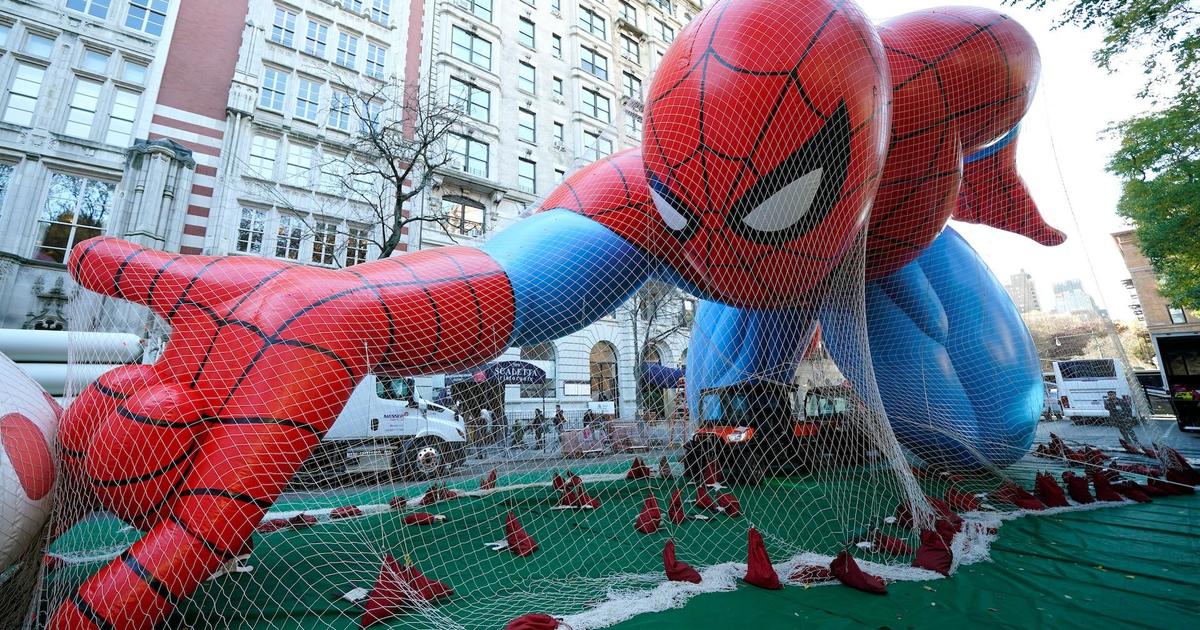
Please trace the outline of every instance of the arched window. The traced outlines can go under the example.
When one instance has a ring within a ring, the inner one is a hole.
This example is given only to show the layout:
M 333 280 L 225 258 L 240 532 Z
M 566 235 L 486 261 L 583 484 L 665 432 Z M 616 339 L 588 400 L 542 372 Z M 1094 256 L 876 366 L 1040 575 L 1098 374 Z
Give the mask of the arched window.
M 615 346 L 608 341 L 601 341 L 594 345 L 589 355 L 589 368 L 591 384 L 591 399 L 598 401 L 619 401 L 618 361 Z

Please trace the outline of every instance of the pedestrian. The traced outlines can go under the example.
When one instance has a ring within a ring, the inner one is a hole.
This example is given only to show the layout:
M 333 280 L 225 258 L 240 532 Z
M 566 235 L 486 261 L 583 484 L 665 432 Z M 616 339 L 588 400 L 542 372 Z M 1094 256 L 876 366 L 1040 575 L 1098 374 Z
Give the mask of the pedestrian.
M 525 426 L 519 418 L 514 418 L 512 434 L 513 442 L 512 446 L 515 448 L 525 448 Z
M 487 437 L 484 441 L 491 442 L 495 439 L 495 430 L 493 412 L 487 408 L 482 408 L 479 412 L 479 416 L 483 431 Z
M 555 431 L 561 441 L 561 436 L 565 426 L 565 415 L 561 405 L 556 405 L 553 421 Z
M 1140 443 L 1133 429 L 1137 425 L 1133 414 L 1131 405 L 1127 397 L 1118 398 L 1115 391 L 1109 389 L 1104 400 L 1104 407 L 1108 411 L 1110 420 L 1118 429 L 1123 439 L 1132 445 L 1138 446 Z
M 544 411 L 539 408 L 535 410 L 533 421 L 533 427 L 535 439 L 535 450 L 545 450 L 544 434 L 546 427 L 546 419 Z

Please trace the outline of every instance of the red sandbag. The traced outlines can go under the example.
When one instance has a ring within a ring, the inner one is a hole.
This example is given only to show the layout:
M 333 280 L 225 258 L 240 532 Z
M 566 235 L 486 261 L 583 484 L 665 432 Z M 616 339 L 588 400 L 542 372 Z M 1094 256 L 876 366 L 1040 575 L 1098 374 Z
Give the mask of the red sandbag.
M 1154 477 L 1147 479 L 1147 484 L 1160 490 L 1167 493 L 1172 496 L 1195 494 L 1195 490 L 1192 486 L 1179 484 Z
M 1068 494 L 1073 501 L 1080 504 L 1089 504 L 1095 501 L 1094 497 L 1091 494 L 1089 485 L 1086 478 L 1080 477 L 1069 471 L 1062 472 L 1062 478 L 1067 487 Z
M 997 502 L 1013 505 L 1022 509 L 1038 511 L 1044 510 L 1046 506 L 1032 494 L 1009 480 L 1005 480 L 1000 487 L 987 495 L 993 500 Z
M 905 556 L 913 554 L 913 550 L 907 542 L 901 539 L 885 534 L 879 530 L 874 530 L 868 540 L 871 543 L 873 552 L 880 553 L 892 556 Z
M 643 506 L 638 515 L 635 521 L 634 527 L 636 531 L 645 534 L 651 534 L 657 531 L 662 517 L 662 512 L 656 498 L 652 492 L 648 491 L 644 500 Z
M 669 502 L 668 513 L 668 517 L 671 522 L 677 525 L 681 524 L 686 518 L 681 496 L 681 489 L 676 488 L 673 492 Z
M 697 486 L 695 505 L 697 509 L 712 511 L 716 511 L 718 507 L 709 494 L 706 486 L 702 485 Z
M 897 507 L 895 513 L 895 525 L 904 529 L 913 529 L 913 516 L 910 505 L 906 502 L 901 502 Z
M 541 613 L 530 613 L 516 618 L 512 620 L 505 626 L 504 630 L 557 630 L 560 626 L 559 621 L 553 617 L 549 615 Z
M 296 529 L 301 529 L 310 527 L 316 524 L 318 520 L 316 517 L 306 513 L 300 513 L 288 519 L 290 526 Z
M 1119 443 L 1123 450 L 1128 453 L 1136 455 L 1142 455 L 1143 451 L 1137 447 L 1133 445 L 1128 442 L 1123 438 L 1119 438 Z
M 444 583 L 427 577 L 415 565 L 400 566 L 399 576 L 420 599 L 428 604 L 453 595 L 454 590 Z
M 703 485 L 714 485 L 723 482 L 723 475 L 721 470 L 715 461 L 710 460 L 706 465 L 703 477 Z
M 256 531 L 259 533 L 270 533 L 284 529 L 290 528 L 290 524 L 287 519 L 279 518 L 273 518 L 259 523 L 256 527 Z
M 717 506 L 723 510 L 725 514 L 731 517 L 739 517 L 742 513 L 740 503 L 735 495 L 731 493 L 722 493 L 717 498 Z
M 565 507 L 598 509 L 601 504 L 599 500 L 587 494 L 581 482 L 566 485 L 560 497 L 559 505 Z
M 1034 490 L 1037 498 L 1047 507 L 1067 507 L 1069 504 L 1065 493 L 1052 476 L 1048 474 L 1039 473 L 1036 478 Z
M 943 534 L 935 530 L 922 531 L 920 538 L 921 542 L 911 566 L 937 572 L 947 576 L 949 575 L 953 560 L 953 555 L 948 543 Z
M 1095 489 L 1095 496 L 1097 500 L 1108 502 L 1118 502 L 1124 500 L 1122 496 L 1113 488 L 1107 475 L 1099 473 L 1093 476 L 1093 482 Z
M 360 622 L 363 629 L 396 616 L 404 609 L 419 604 L 419 599 L 427 603 L 453 595 L 453 589 L 441 582 L 427 578 L 420 570 L 413 566 L 401 566 L 390 553 L 385 558 L 379 574 L 366 602 L 364 614 Z
M 530 555 L 538 549 L 538 545 L 534 539 L 528 534 L 524 530 L 512 511 L 508 511 L 506 518 L 505 528 L 506 534 L 506 540 L 509 546 L 509 550 L 521 557 L 525 557 Z
M 1172 496 L 1167 492 L 1159 487 L 1151 485 L 1147 483 L 1148 484 L 1139 484 L 1139 489 L 1149 497 L 1155 498 L 1159 497 Z
M 961 524 L 956 524 L 945 519 L 938 519 L 935 523 L 935 530 L 947 544 L 951 544 L 957 533 L 962 529 Z
M 1193 486 L 1200 485 L 1200 472 L 1191 466 L 1179 451 L 1171 447 L 1165 446 L 1159 448 L 1164 457 L 1166 462 L 1168 480 Z
M 497 478 L 497 470 L 493 467 L 486 478 L 481 480 L 479 487 L 480 490 L 492 490 L 496 488 Z
M 783 588 L 779 578 L 770 560 L 761 535 L 755 528 L 751 527 L 748 533 L 748 541 L 747 572 L 743 579 L 747 583 L 764 589 L 777 590 Z
M 836 579 L 832 572 L 828 566 L 814 565 L 802 565 L 793 569 L 789 577 L 789 582 L 797 582 L 803 584 L 812 584 L 832 581 Z
M 666 456 L 660 458 L 659 467 L 659 477 L 663 479 L 669 479 L 673 478 L 673 474 L 671 466 Z
M 406 509 L 408 498 L 398 495 L 389 499 L 388 505 L 391 510 L 401 510 Z
M 566 483 L 562 477 L 556 472 L 552 480 L 552 486 L 556 491 L 560 491 L 564 489 Z
M 952 486 L 947 488 L 945 496 L 945 501 L 955 512 L 969 512 L 978 510 L 981 506 L 981 502 L 975 495 L 961 491 Z
M 438 518 L 434 514 L 426 512 L 418 512 L 406 515 L 403 519 L 404 525 L 416 526 L 431 525 L 437 522 Z
M 701 583 L 702 579 L 699 573 L 687 563 L 682 562 L 677 559 L 674 540 L 668 540 L 665 544 L 662 552 L 665 572 L 670 581 L 687 582 L 697 584 Z
M 362 510 L 356 506 L 350 505 L 348 506 L 343 506 L 333 509 L 329 515 L 331 520 L 335 520 L 355 517 L 360 516 L 363 514 Z
M 626 480 L 635 480 L 648 478 L 652 476 L 651 470 L 637 457 L 635 457 L 626 475 Z
M 863 572 L 853 557 L 844 550 L 835 557 L 830 566 L 830 571 L 843 584 L 861 591 L 874 594 L 887 594 L 886 584 L 881 578 Z
M 1126 483 L 1114 484 L 1113 487 L 1118 493 L 1129 499 L 1139 503 L 1148 503 L 1152 502 L 1151 498 L 1144 492 L 1141 489 L 1138 485 L 1131 482 L 1124 482 Z

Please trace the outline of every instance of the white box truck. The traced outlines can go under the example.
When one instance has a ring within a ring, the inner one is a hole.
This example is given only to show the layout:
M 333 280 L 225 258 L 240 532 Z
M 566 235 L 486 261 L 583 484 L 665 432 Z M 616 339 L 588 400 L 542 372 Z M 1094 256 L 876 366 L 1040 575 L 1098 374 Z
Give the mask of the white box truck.
M 446 473 L 465 462 L 467 441 L 464 423 L 452 410 L 420 397 L 411 378 L 390 377 L 368 374 L 357 387 L 341 413 L 305 467 L 308 482 L 320 482 L 322 478 L 361 474 L 391 474 L 418 479 L 430 479 Z
M 1053 362 L 1053 367 L 1064 418 L 1076 424 L 1107 424 L 1109 413 L 1105 407 L 1104 400 L 1108 391 L 1114 391 L 1118 397 L 1131 402 L 1131 408 L 1136 409 L 1132 406 L 1130 384 L 1121 364 L 1113 359 L 1082 359 Z

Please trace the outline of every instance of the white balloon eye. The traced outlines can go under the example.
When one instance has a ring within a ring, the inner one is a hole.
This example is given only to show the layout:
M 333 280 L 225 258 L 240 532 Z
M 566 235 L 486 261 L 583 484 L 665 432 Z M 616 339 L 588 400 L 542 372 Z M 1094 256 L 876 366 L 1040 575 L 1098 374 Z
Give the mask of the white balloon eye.
M 743 222 L 752 229 L 765 233 L 777 232 L 791 228 L 809 214 L 821 185 L 824 171 L 822 167 L 811 171 L 802 177 L 793 181 L 760 204 L 743 217 Z M 663 213 L 660 205 L 659 212 Z
M 657 211 L 669 228 L 676 231 L 680 231 L 687 227 L 688 222 L 686 218 L 652 186 L 650 190 L 651 196 Z

